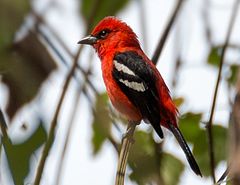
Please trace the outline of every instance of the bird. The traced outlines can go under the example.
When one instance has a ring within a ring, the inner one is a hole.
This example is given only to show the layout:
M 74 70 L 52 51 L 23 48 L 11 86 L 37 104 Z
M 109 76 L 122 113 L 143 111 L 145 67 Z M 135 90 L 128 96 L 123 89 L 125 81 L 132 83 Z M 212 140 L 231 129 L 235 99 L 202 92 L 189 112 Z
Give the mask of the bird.
M 113 16 L 109 16 L 104 18 L 95 26 L 90 34 L 79 41 L 78 44 L 83 44 L 90 45 L 94 48 L 100 59 L 101 63 L 102 75 L 106 88 L 107 93 L 112 104 L 115 109 L 128 120 L 134 122 L 139 122 L 142 120 L 147 123 L 150 123 L 160 138 L 163 138 L 163 132 L 161 126 L 165 127 L 172 132 L 185 154 L 187 160 L 191 168 L 196 175 L 202 176 L 200 169 L 191 151 L 178 126 L 178 111 L 170 95 L 170 92 L 159 71 L 153 63 L 142 50 L 137 36 L 131 28 L 131 27 L 121 20 Z

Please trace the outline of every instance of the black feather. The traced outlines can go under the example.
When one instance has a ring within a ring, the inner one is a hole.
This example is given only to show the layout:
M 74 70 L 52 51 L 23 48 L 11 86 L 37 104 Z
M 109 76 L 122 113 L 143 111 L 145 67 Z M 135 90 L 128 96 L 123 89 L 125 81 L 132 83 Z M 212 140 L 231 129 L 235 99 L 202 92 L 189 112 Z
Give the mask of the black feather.
M 155 77 L 153 72 L 151 68 L 147 64 L 141 56 L 134 52 L 129 51 L 129 52 L 120 53 L 116 54 L 114 58 L 118 63 L 122 64 L 134 72 L 135 75 L 131 75 L 118 70 L 114 67 L 112 73 L 113 77 L 121 89 L 124 93 L 129 99 L 140 111 L 144 119 L 148 121 L 153 127 L 161 139 L 163 138 L 163 134 L 162 130 L 160 126 L 160 122 L 161 120 L 159 112 L 159 102 L 158 93 L 155 84 Z M 132 82 L 142 83 L 145 87 L 145 91 L 137 91 L 127 86 L 120 81 L 125 80 Z
M 189 164 L 191 168 L 195 173 L 196 174 L 201 176 L 202 178 L 202 175 L 199 167 L 193 155 L 184 138 L 180 130 L 172 124 L 170 123 L 168 123 L 169 128 L 172 133 L 173 133 L 179 144 L 184 152 Z

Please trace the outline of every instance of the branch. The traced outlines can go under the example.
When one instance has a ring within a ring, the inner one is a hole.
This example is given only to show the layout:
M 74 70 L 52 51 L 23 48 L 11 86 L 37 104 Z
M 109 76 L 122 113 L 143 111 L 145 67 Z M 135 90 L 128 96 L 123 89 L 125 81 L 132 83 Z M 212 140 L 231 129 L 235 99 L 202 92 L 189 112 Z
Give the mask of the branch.
M 0 155 L 2 151 L 2 148 L 3 146 L 5 151 L 8 164 L 9 164 L 9 163 L 8 154 L 7 156 L 8 150 L 9 152 L 7 145 L 8 147 L 10 143 L 11 145 L 11 141 L 8 135 L 7 130 L 7 123 L 5 119 L 2 111 L 0 107 L 0 129 L 1 133 L 0 138 L 1 138 L 0 149 Z M 10 171 L 11 177 L 14 183 L 16 183 L 14 178 L 13 177 L 12 171 L 9 167 Z M 2 173 L 2 171 L 0 171 L 0 177 L 1 177 Z M 0 185 L 2 180 L 1 178 L 0 178 Z
M 230 165 L 228 165 L 226 169 L 217 182 L 218 185 L 219 183 L 219 185 L 224 182 L 224 180 L 227 176 L 229 172 L 229 169 Z
M 68 149 L 70 136 L 71 137 L 74 126 L 74 119 L 76 116 L 78 108 L 77 110 L 77 108 L 79 104 L 80 100 L 81 94 L 84 93 L 84 88 L 85 90 L 86 86 L 88 83 L 90 72 L 86 72 L 88 73 L 84 73 L 84 77 L 82 86 L 79 86 L 77 90 L 77 95 L 76 93 L 73 107 L 73 110 L 71 114 L 70 119 L 67 130 L 65 141 L 63 147 L 63 149 L 61 153 L 59 165 L 57 175 L 56 185 L 60 184 L 61 175 L 63 170 L 63 166 L 66 152 Z M 111 138 L 111 141 L 115 148 L 114 141 L 115 143 L 115 140 Z M 90 68 L 86 71 L 90 71 L 91 70 L 91 66 L 88 67 Z M 99 93 L 94 91 L 95 95 Z M 87 95 L 89 94 L 85 93 L 86 96 L 89 96 Z
M 78 50 L 73 60 L 73 64 L 66 78 L 63 88 L 62 93 L 59 100 L 53 119 L 51 123 L 50 129 L 49 133 L 48 138 L 44 147 L 43 150 L 40 161 L 38 166 L 34 183 L 34 185 L 39 185 L 43 171 L 46 160 L 53 143 L 54 139 L 54 134 L 56 129 L 58 116 L 59 116 L 60 110 L 62 106 L 66 93 L 72 78 L 74 75 L 75 70 L 78 66 L 78 60 L 83 47 L 83 45 L 81 45 Z M 92 8 L 92 12 L 91 10 L 89 21 L 88 19 L 87 24 L 86 34 L 88 33 L 92 25 L 93 21 L 93 19 L 97 11 L 95 11 L 100 1 L 98 0 L 97 0 Z
M 203 23 L 204 27 L 204 30 L 206 39 L 208 43 L 208 44 L 212 46 L 212 37 L 209 20 L 210 20 L 209 10 L 210 8 L 210 4 L 211 4 L 210 0 L 204 0 L 203 5 L 204 5 L 202 9 L 202 16 L 204 24 Z
M 217 79 L 212 104 L 210 116 L 207 126 L 206 125 L 208 135 L 209 143 L 209 153 L 210 163 L 211 173 L 212 179 L 214 183 L 216 182 L 215 173 L 215 159 L 214 159 L 213 136 L 212 126 L 213 122 L 213 117 L 214 115 L 216 102 L 218 91 L 221 78 L 222 69 L 226 52 L 229 42 L 233 27 L 236 17 L 238 8 L 239 0 L 235 0 L 237 1 L 234 4 L 233 11 L 231 17 L 230 23 L 228 29 L 226 38 L 225 42 L 223 46 L 223 49 L 221 54 L 220 63 Z
M 2 138 L 8 138 L 7 129 L 7 124 L 4 117 L 2 110 L 0 108 L 0 127 L 2 134 Z
M 79 105 L 80 98 L 84 88 L 85 88 L 86 82 L 86 78 L 87 80 L 88 76 L 84 76 L 84 78 L 85 78 L 82 86 L 79 86 L 78 90 L 77 88 L 77 95 L 76 93 L 73 107 L 73 112 L 71 114 L 69 123 L 67 129 L 66 137 L 64 142 L 63 149 L 61 153 L 60 159 L 60 163 L 58 169 L 57 176 L 56 185 L 59 185 L 60 183 L 61 176 L 63 168 L 64 161 L 66 152 L 68 148 L 69 140 L 73 129 L 72 129 L 74 125 L 74 119 L 78 109 L 77 110 L 77 105 Z
M 54 139 L 54 135 L 57 124 L 57 121 L 63 102 L 72 77 L 77 66 L 78 59 L 83 47 L 82 48 L 82 44 L 79 48 L 75 58 L 74 59 L 73 64 L 66 78 L 61 95 L 52 121 L 51 124 L 49 133 L 48 138 L 44 147 L 40 161 L 37 169 L 37 173 L 35 178 L 34 185 L 39 185 L 42 174 L 46 160 L 53 143 Z
M 146 20 L 146 13 L 143 0 L 138 0 L 139 9 L 138 13 L 139 11 L 139 15 L 140 19 L 139 17 L 140 22 L 142 37 L 143 43 L 143 47 L 146 52 L 148 50 L 147 35 L 147 31 L 146 27 L 147 29 Z
M 178 0 L 178 2 L 172 15 L 169 21 L 167 26 L 164 31 L 162 36 L 161 37 L 153 55 L 152 59 L 151 59 L 154 64 L 156 65 L 159 58 L 162 52 L 162 50 L 165 44 L 167 38 L 169 34 L 174 22 L 176 18 L 178 13 L 179 13 L 182 3 L 183 5 L 184 0 Z
M 135 129 L 137 124 L 140 124 L 138 123 L 129 121 L 126 133 L 122 140 L 122 144 L 120 153 L 118 161 L 118 165 L 116 177 L 115 185 L 124 185 L 124 180 L 127 163 L 129 153 L 131 146 L 133 143 L 134 142 L 133 137 Z
M 172 84 L 171 82 L 172 90 L 170 91 L 175 92 L 176 87 L 179 77 L 180 70 L 182 66 L 181 52 L 182 44 L 181 40 L 180 39 L 180 34 L 179 34 L 181 30 L 181 27 L 179 26 L 176 27 L 175 38 L 174 37 L 175 41 L 174 41 L 175 43 L 174 47 L 175 53 L 174 51 L 175 59 L 172 76 Z
M 61 46 L 72 59 L 72 60 L 74 59 L 74 55 L 70 50 L 63 40 L 62 39 L 52 27 L 39 15 L 36 12 L 32 11 L 32 14 L 37 20 L 38 21 L 45 26 L 48 30 L 55 38 L 59 43 Z M 68 64 L 64 57 L 58 50 L 53 43 L 43 31 L 37 27 L 37 30 L 38 32 L 43 38 L 47 43 L 51 49 L 52 49 L 62 62 L 62 63 L 66 65 Z M 96 93 L 97 93 L 97 91 L 95 87 L 91 81 L 87 78 L 87 83 L 92 90 Z M 81 66 L 77 65 L 77 69 L 84 75 L 88 74 L 87 73 Z

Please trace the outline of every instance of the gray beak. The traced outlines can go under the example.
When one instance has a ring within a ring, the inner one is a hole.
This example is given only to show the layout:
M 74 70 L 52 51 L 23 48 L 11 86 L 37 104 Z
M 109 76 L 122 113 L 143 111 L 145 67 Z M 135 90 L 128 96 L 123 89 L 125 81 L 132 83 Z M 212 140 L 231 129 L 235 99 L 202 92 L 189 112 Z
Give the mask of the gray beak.
M 85 44 L 92 45 L 96 43 L 98 39 L 96 37 L 89 35 L 80 40 L 77 44 Z

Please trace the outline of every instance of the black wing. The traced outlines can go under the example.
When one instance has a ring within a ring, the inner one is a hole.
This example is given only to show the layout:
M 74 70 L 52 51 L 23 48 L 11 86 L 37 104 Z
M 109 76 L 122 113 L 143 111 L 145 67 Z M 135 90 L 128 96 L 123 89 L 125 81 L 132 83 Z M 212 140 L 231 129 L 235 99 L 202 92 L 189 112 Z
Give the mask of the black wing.
M 159 98 L 157 90 L 155 84 L 155 79 L 153 71 L 150 66 L 148 66 L 144 59 L 135 52 L 129 51 L 130 52 L 119 53 L 115 55 L 114 60 L 114 65 L 112 73 L 113 77 L 121 89 L 124 93 L 129 99 L 140 111 L 145 121 L 148 121 L 153 127 L 159 136 L 159 137 L 163 138 L 163 134 L 162 130 L 160 126 L 160 122 L 161 120 L 159 112 Z

